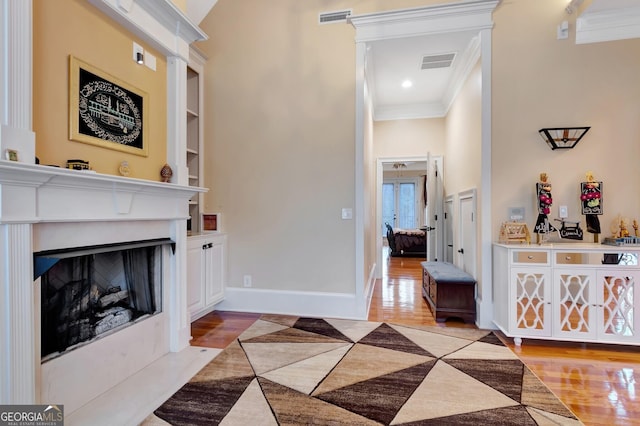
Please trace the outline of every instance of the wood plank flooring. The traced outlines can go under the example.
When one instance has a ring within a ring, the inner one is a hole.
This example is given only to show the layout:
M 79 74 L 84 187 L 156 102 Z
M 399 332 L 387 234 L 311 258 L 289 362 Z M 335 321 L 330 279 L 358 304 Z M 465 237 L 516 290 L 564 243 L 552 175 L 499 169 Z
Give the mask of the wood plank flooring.
M 640 425 L 640 347 L 555 342 L 525 339 L 521 348 L 514 347 L 513 340 L 501 335 L 502 340 L 517 353 L 523 361 L 580 419 L 586 425 Z M 419 258 L 385 258 L 383 268 L 383 278 L 376 283 L 369 314 L 369 320 L 391 322 L 410 325 L 435 325 L 445 327 L 476 327 L 456 320 L 449 320 L 445 323 L 436 323 L 421 293 L 421 280 L 422 272 Z M 260 314 L 225 312 L 215 311 L 192 323 L 192 345 L 217 348 L 224 348 L 244 330 L 259 318 Z

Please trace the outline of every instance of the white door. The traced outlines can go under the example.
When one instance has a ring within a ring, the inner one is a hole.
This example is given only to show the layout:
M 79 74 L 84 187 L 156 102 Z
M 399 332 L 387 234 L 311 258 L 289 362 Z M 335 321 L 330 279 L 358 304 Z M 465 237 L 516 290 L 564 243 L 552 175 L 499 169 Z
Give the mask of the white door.
M 443 243 L 444 247 L 444 262 L 454 263 L 454 251 L 453 228 L 453 196 L 448 196 L 444 203 L 444 212 L 443 216 L 444 222 L 443 221 L 444 233 Z
M 459 212 L 460 234 L 459 239 L 460 243 L 457 251 L 458 255 L 458 259 L 457 266 L 461 267 L 464 271 L 476 277 L 475 262 L 476 264 L 476 223 L 475 200 L 475 190 L 469 190 L 459 194 Z
M 427 211 L 426 215 L 427 243 L 428 248 L 427 255 L 429 261 L 441 261 L 444 257 L 444 222 L 443 218 L 444 214 L 443 207 L 443 158 L 440 156 L 428 156 L 427 184 Z

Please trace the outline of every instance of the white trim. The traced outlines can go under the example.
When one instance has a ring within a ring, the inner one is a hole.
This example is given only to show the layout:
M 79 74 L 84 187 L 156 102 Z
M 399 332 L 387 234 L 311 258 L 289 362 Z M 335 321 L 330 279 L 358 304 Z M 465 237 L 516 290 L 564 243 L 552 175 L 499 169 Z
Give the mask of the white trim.
M 382 242 L 383 238 L 382 223 L 382 185 L 384 180 L 383 167 L 383 163 L 408 162 L 428 162 L 429 156 L 405 156 L 401 157 L 380 157 L 376 159 L 376 207 L 376 233 L 375 237 L 376 241 L 376 270 L 375 275 L 378 279 L 382 278 L 382 266 L 383 262 L 382 255 Z
M 480 328 L 489 329 L 494 328 L 493 317 L 492 243 L 494 234 L 492 227 L 492 156 L 491 152 L 492 138 L 492 100 L 491 96 L 492 90 L 492 31 L 487 29 L 480 32 L 482 83 L 481 94 L 481 175 L 479 209 L 481 213 L 478 221 L 480 245 L 480 252 L 478 256 L 481 273 L 476 278 L 481 289 L 481 298 L 477 299 L 477 324 Z
M 288 315 L 325 318 L 337 318 L 366 320 L 366 310 L 362 311 L 362 301 L 355 294 L 316 292 L 290 291 L 233 287 L 226 287 L 225 292 L 225 299 L 214 308 L 217 310 Z
M 631 6 L 597 10 L 593 10 L 594 4 L 576 19 L 576 44 L 582 44 L 636 38 L 640 37 L 640 6 Z
M 365 42 L 426 35 L 460 31 L 480 30 L 493 27 L 491 14 L 500 0 L 471 0 L 460 2 L 415 8 L 387 11 L 354 16 L 348 19 L 356 29 L 356 42 Z
M 186 62 L 189 58 L 189 45 L 195 41 L 207 40 L 208 36 L 169 0 L 134 0 L 133 4 L 126 3 L 121 0 L 90 0 L 88 1 L 125 28 L 129 30 L 135 35 L 151 44 L 166 56 L 179 56 Z

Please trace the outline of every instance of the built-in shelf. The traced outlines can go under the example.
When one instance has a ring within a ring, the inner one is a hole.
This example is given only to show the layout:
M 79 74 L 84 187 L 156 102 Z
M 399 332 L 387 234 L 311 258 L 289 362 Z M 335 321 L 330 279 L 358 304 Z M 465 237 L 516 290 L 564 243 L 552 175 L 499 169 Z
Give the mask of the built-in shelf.
M 203 105 L 202 99 L 203 85 L 202 86 L 205 58 L 196 50 L 191 47 L 190 54 L 190 58 L 187 70 L 186 88 L 187 100 L 186 116 L 187 140 L 186 147 L 188 175 L 189 185 L 198 187 L 203 185 L 203 159 L 201 154 L 203 153 L 203 123 L 200 117 Z M 191 236 L 201 233 L 201 218 L 203 198 L 198 194 L 189 201 L 189 214 L 191 219 L 187 223 L 187 230 Z

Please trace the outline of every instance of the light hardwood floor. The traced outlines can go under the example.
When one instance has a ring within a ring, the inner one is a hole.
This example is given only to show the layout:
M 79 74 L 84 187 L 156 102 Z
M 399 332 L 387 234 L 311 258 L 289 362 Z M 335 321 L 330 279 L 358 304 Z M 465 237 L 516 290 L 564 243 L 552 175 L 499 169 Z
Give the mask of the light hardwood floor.
M 502 339 L 549 388 L 576 414 L 585 425 L 640 425 L 640 348 L 627 346 L 563 343 L 525 339 L 520 349 L 515 347 L 512 340 L 500 334 Z M 421 293 L 421 258 L 385 258 L 383 268 L 383 279 L 377 281 L 370 309 L 369 320 L 391 322 L 410 325 L 435 325 L 445 327 L 475 327 L 460 321 L 450 320 L 445 323 L 436 323 Z M 216 348 L 224 348 L 257 319 L 259 314 L 223 312 L 214 312 L 192 323 L 192 345 Z

